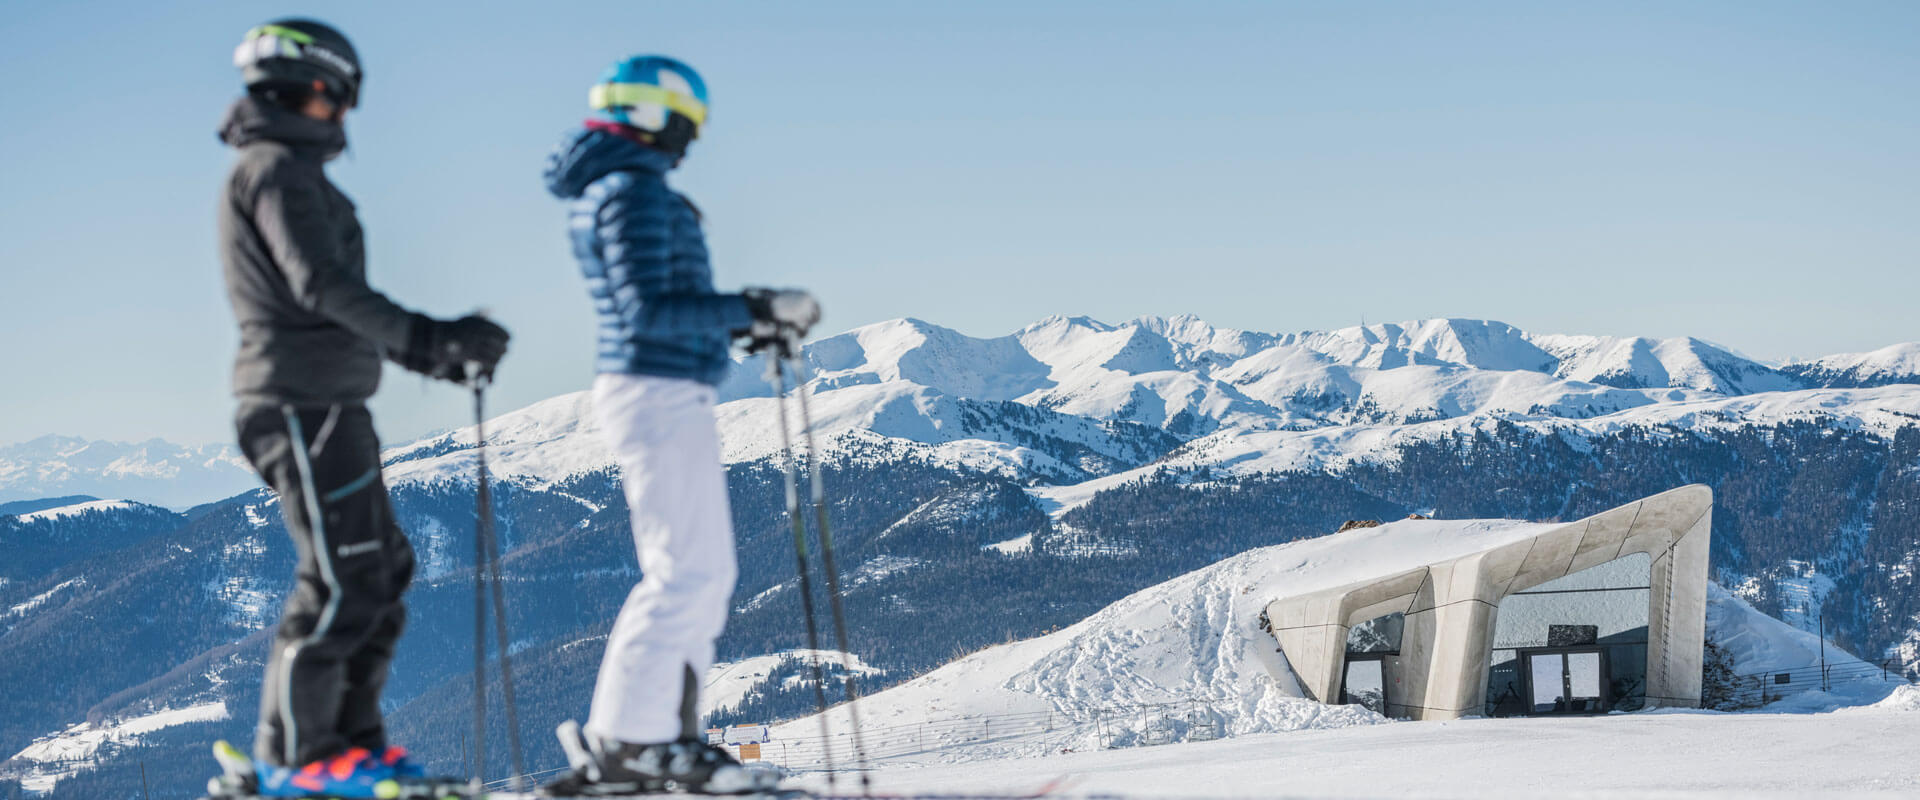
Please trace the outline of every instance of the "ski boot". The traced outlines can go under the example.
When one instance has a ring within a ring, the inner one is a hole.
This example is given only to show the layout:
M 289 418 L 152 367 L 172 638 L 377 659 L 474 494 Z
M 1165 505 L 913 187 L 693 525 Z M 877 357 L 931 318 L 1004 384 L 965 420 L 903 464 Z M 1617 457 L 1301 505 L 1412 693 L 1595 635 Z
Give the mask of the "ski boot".
M 362 748 L 353 748 L 337 756 L 293 768 L 256 763 L 225 740 L 214 744 L 214 755 L 224 773 L 208 782 L 208 797 L 217 800 L 236 800 L 256 798 L 325 798 L 385 800 L 433 800 L 460 796 L 466 785 L 450 779 L 426 778 L 424 769 L 407 757 L 405 749 L 389 746 L 377 755 Z
M 411 759 L 405 749 L 396 745 L 389 745 L 377 756 L 381 763 L 391 768 L 399 779 L 413 781 L 428 781 L 425 767 Z
M 779 771 L 743 765 L 723 750 L 690 738 L 655 744 L 635 744 L 586 736 L 575 721 L 562 722 L 556 731 L 573 770 L 538 789 L 540 795 L 550 797 L 584 797 L 671 792 L 702 794 L 778 794 Z

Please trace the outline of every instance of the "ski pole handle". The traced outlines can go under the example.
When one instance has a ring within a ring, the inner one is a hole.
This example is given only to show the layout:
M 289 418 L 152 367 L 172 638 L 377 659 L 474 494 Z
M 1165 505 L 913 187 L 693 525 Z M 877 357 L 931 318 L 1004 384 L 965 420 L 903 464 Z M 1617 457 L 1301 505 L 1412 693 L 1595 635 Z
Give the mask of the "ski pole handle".
M 478 392 L 490 387 L 492 380 L 492 369 L 477 360 L 470 360 L 464 363 L 464 367 L 469 379 L 469 384 Z M 491 309 L 484 307 L 480 307 L 471 312 L 468 316 L 489 320 L 491 316 Z

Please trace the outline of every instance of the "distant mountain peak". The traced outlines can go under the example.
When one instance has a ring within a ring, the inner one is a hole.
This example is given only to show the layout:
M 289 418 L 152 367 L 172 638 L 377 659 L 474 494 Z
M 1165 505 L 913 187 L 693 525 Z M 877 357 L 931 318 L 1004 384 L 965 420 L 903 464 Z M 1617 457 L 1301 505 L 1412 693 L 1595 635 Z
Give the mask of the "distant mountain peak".
M 1821 386 L 1842 387 L 1865 387 L 1885 385 L 1892 383 L 1920 383 L 1920 341 L 1892 345 L 1864 353 L 1838 354 L 1804 362 L 1791 362 L 1782 366 L 1780 370 Z
M 94 440 L 62 435 L 48 435 L 12 445 L 0 446 L 0 502 L 80 494 L 101 497 L 122 497 L 168 507 L 183 508 L 228 497 L 259 483 L 237 448 L 230 445 L 182 446 L 155 437 L 135 443 Z

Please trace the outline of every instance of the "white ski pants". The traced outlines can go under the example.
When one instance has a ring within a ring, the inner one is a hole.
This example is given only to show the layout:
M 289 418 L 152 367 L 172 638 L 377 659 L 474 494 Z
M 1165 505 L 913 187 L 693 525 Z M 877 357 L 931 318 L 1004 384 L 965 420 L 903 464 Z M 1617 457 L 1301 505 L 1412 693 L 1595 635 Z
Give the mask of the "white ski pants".
M 620 374 L 600 374 L 594 385 L 595 410 L 604 436 L 621 469 L 642 576 L 616 617 L 599 672 L 585 731 L 590 735 L 638 743 L 664 742 L 695 733 L 696 695 L 714 658 L 715 641 L 724 627 L 737 570 L 729 503 L 714 411 L 716 392 L 712 387 L 691 380 Z

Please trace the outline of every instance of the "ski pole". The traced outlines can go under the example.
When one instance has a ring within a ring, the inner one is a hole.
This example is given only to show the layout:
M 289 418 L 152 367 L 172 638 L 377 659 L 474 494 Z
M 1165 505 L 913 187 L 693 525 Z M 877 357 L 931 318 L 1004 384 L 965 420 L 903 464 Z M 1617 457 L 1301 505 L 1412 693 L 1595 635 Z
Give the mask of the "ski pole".
M 808 661 L 814 681 L 814 690 L 821 728 L 822 757 L 830 792 L 836 786 L 836 780 L 832 762 L 830 732 L 828 725 L 824 673 L 819 661 L 819 640 L 812 597 L 813 592 L 807 559 L 805 525 L 799 509 L 798 479 L 787 415 L 786 380 L 781 367 L 780 341 L 767 344 L 767 378 L 774 388 L 780 437 L 786 510 L 792 526 L 798 578 L 809 651 Z
M 507 719 L 512 772 L 510 789 L 519 790 L 525 773 L 517 715 L 517 703 L 511 664 L 501 561 L 485 455 L 484 410 L 484 393 L 492 380 L 489 374 L 475 370 L 472 386 L 474 397 L 477 475 L 477 515 L 476 528 L 477 552 L 484 549 L 486 566 L 483 578 L 480 567 L 476 565 L 476 631 L 478 635 L 476 647 L 476 708 L 477 724 L 484 735 L 484 688 L 480 685 L 484 678 L 484 630 L 478 621 L 482 613 L 478 589 L 480 584 L 490 585 L 494 628 L 502 681 L 503 698 Z M 480 762 L 484 765 L 484 749 Z
M 486 772 L 486 693 L 485 688 L 486 596 L 485 573 L 487 560 L 481 520 L 485 515 L 487 504 L 483 499 L 477 503 L 474 543 L 475 547 L 473 587 L 474 591 L 473 615 L 474 623 L 472 688 L 473 694 L 473 741 L 472 781 L 477 785 L 484 784 Z M 479 453 L 479 478 L 482 483 L 487 479 L 483 453 Z M 476 443 L 484 443 L 484 435 L 477 422 L 476 427 Z M 480 401 L 476 388 L 476 404 Z
M 860 767 L 859 776 L 863 795 L 871 795 L 868 761 L 857 710 L 858 695 L 832 538 L 829 522 L 829 513 L 824 495 L 822 458 L 816 440 L 809 402 L 808 375 L 797 342 L 791 342 L 784 348 L 784 355 L 794 376 L 800 421 L 809 469 L 810 499 L 816 514 L 816 524 L 837 646 L 841 654 L 848 705 L 849 726 L 852 734 L 856 757 Z

